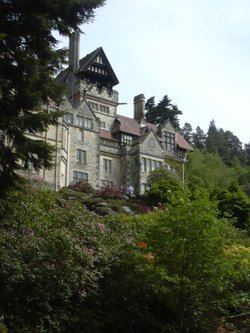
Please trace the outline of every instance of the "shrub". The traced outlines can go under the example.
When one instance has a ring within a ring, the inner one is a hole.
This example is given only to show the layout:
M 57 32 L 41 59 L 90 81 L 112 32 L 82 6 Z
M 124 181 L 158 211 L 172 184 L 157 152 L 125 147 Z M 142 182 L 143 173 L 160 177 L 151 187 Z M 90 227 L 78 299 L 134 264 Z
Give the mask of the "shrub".
M 94 193 L 95 191 L 91 185 L 90 185 L 87 181 L 81 180 L 76 184 L 70 184 L 69 187 L 72 191 L 73 190 L 79 192 L 90 193 Z
M 163 202 L 164 203 L 168 203 L 172 205 L 174 205 L 183 200 L 187 197 L 182 187 L 181 183 L 173 179 L 167 179 L 165 180 L 161 180 L 154 184 L 150 189 L 148 193 L 148 196 L 149 200 L 155 203 Z
M 122 199 L 124 196 L 123 191 L 119 186 L 115 185 L 113 185 L 109 186 L 101 187 L 101 189 L 97 191 L 97 195 L 104 198 L 118 198 Z

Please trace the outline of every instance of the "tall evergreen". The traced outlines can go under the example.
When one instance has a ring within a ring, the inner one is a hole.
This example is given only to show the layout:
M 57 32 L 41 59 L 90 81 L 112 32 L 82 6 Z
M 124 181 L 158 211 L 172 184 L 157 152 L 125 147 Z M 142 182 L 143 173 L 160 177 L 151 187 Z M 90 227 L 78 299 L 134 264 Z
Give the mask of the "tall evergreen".
M 198 126 L 197 126 L 196 130 L 193 134 L 193 143 L 197 149 L 204 150 L 206 146 L 206 135 L 202 129 Z
M 153 97 L 149 98 L 146 102 L 145 107 L 146 112 L 145 115 L 146 120 L 151 123 L 156 124 L 163 124 L 165 121 L 169 119 L 173 124 L 176 129 L 179 130 L 180 128 L 178 116 L 182 114 L 182 111 L 178 109 L 177 105 L 172 104 L 171 102 L 172 102 L 166 94 L 158 103 L 159 104 L 155 105 L 155 98 Z
M 180 132 L 183 136 L 185 139 L 186 140 L 191 143 L 192 142 L 193 134 L 193 130 L 191 124 L 186 122 L 180 131 Z
M 62 91 L 56 84 L 54 77 L 56 72 L 66 60 L 67 52 L 63 50 L 56 50 L 57 41 L 53 35 L 54 30 L 66 36 L 76 29 L 82 23 L 91 21 L 94 16 L 94 10 L 104 4 L 104 0 L 24 0 L 1 0 L 0 5 L 0 123 L 0 190 L 3 194 L 7 188 L 19 178 L 17 172 L 20 168 L 27 168 L 32 164 L 36 170 L 42 167 L 48 168 L 52 166 L 53 154 L 53 149 L 45 142 L 28 138 L 25 134 L 45 131 L 50 124 L 56 124 L 59 112 L 51 113 L 42 110 L 41 105 L 47 105 L 49 97 L 58 102 Z M 22 167 L 18 162 L 23 161 Z

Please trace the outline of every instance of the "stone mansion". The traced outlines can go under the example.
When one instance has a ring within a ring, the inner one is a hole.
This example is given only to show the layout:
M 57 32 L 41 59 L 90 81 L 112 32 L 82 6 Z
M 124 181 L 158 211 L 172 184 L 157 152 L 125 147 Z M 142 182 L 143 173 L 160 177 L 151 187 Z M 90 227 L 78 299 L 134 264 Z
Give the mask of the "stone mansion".
M 182 175 L 184 181 L 185 158 L 187 153 L 193 150 L 189 143 L 178 133 L 169 121 L 160 126 L 146 122 L 144 115 L 145 99 L 143 93 L 134 98 L 134 117 L 130 118 L 117 113 L 117 108 L 119 104 L 118 91 L 113 89 L 119 82 L 102 48 L 99 48 L 79 60 L 79 42 L 80 36 L 78 32 L 73 34 L 70 40 L 70 57 L 69 66 L 58 75 L 57 80 L 66 87 L 66 93 L 59 107 L 64 114 L 58 126 L 51 126 L 46 133 L 40 133 L 36 135 L 37 139 L 45 140 L 56 147 L 54 168 L 50 170 L 40 170 L 39 175 L 45 179 L 53 189 L 57 190 L 72 183 L 84 180 L 90 183 L 95 189 L 112 184 L 125 186 L 132 185 L 135 189 L 136 194 L 143 194 L 147 187 L 147 177 L 149 172 L 161 166 L 171 167 L 168 161 L 172 160 L 181 165 Z M 48 106 L 48 111 L 53 112 L 55 105 L 52 100 Z

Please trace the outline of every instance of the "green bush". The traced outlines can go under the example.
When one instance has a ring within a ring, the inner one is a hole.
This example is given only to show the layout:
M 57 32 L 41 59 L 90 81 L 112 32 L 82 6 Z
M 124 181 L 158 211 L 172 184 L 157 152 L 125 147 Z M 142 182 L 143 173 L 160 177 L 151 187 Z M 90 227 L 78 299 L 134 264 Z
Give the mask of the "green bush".
M 154 203 L 158 203 L 159 202 L 163 203 L 167 203 L 171 205 L 175 205 L 181 202 L 182 201 L 187 199 L 187 196 L 183 188 L 181 183 L 173 179 L 167 179 L 165 180 L 161 180 L 157 182 L 153 185 L 152 186 L 148 192 L 148 199 Z

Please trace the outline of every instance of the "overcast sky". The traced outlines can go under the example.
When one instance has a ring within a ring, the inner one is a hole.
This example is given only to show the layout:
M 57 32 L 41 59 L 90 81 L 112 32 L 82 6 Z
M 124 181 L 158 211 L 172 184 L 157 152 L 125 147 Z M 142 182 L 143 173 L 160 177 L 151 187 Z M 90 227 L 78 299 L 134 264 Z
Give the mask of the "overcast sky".
M 80 27 L 86 33 L 81 36 L 81 57 L 102 46 L 120 83 L 115 87 L 119 92 L 119 100 L 128 104 L 120 107 L 117 113 L 133 117 L 133 97 L 143 92 L 147 99 L 154 95 L 157 103 L 164 95 L 168 95 L 183 113 L 179 118 L 181 126 L 186 122 L 190 122 L 194 131 L 199 125 L 206 133 L 210 122 L 213 118 L 217 127 L 233 132 L 243 143 L 250 143 L 250 0 L 107 0 L 106 6 L 97 9 L 94 22 Z

